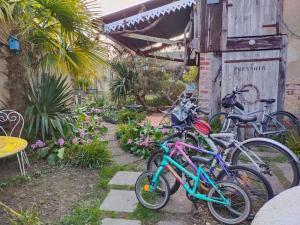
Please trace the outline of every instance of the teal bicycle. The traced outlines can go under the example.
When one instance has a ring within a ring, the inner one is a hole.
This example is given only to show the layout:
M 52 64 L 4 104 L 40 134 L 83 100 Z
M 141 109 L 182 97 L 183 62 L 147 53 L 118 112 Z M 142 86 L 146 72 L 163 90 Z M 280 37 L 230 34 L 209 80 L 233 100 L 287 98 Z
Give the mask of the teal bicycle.
M 248 193 L 236 184 L 227 182 L 215 183 L 213 180 L 200 165 L 196 166 L 186 154 L 180 145 L 175 144 L 175 148 L 172 148 L 172 152 L 167 146 L 167 142 L 161 146 L 164 151 L 164 155 L 160 165 L 156 171 L 147 171 L 141 174 L 137 180 L 135 186 L 135 192 L 138 200 L 144 207 L 155 210 L 158 210 L 164 207 L 168 202 L 171 194 L 169 184 L 167 180 L 164 176 L 164 170 L 169 170 L 175 177 L 178 180 L 189 196 L 195 199 L 207 201 L 209 211 L 216 220 L 226 224 L 239 224 L 246 220 L 251 212 L 251 201 Z M 172 158 L 175 154 L 185 158 L 188 163 L 197 171 L 195 175 L 186 169 L 179 163 Z M 205 190 L 201 190 L 201 184 L 204 184 L 211 187 L 207 194 Z M 189 179 L 185 180 L 175 171 L 181 171 Z

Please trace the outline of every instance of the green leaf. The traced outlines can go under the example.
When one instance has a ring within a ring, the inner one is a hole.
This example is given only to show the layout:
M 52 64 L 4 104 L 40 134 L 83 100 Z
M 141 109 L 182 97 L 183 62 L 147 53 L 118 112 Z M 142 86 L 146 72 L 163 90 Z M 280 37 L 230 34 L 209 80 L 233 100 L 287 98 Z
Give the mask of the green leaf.
M 47 158 L 48 164 L 52 166 L 55 165 L 58 159 L 58 158 L 57 154 L 53 153 L 51 153 Z
M 58 151 L 58 155 L 57 153 L 58 158 L 62 160 L 64 157 L 65 148 L 60 148 Z

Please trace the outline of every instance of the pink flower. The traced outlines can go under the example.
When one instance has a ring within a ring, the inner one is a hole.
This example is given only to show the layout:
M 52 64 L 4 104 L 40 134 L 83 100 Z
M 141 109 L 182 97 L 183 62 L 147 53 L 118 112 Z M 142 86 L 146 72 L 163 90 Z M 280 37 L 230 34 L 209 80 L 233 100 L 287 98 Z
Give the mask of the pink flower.
M 31 147 L 34 151 L 36 149 L 36 145 L 34 144 L 32 144 Z
M 35 144 L 36 148 L 41 148 L 45 147 L 46 144 L 42 141 L 41 140 L 37 140 Z
M 85 118 L 85 123 L 90 123 L 90 118 L 91 117 L 87 116 Z
M 78 138 L 73 138 L 72 140 L 72 144 L 77 145 L 78 143 Z
M 133 142 L 133 140 L 132 139 L 128 139 L 127 144 L 132 144 Z
M 140 143 L 140 146 L 148 147 L 149 145 L 149 143 L 150 141 L 148 136 L 145 140 Z
M 64 139 L 63 138 L 59 138 L 57 143 L 61 146 L 65 145 L 64 144 Z
M 168 132 L 168 130 L 164 128 L 161 130 L 163 134 L 169 133 Z

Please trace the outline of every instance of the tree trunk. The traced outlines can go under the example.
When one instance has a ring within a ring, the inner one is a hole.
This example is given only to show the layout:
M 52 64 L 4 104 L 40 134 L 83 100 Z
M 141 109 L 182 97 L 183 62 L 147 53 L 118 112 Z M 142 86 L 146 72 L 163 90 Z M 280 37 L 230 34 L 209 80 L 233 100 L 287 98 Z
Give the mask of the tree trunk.
M 25 98 L 24 91 L 25 93 L 26 83 L 25 70 L 24 63 L 22 55 L 18 55 L 12 52 L 10 52 L 7 57 L 6 59 L 8 64 L 8 76 L 9 80 L 8 83 L 8 87 L 10 95 L 10 98 L 8 102 L 8 108 L 23 112 L 25 109 L 26 104 L 25 102 Z

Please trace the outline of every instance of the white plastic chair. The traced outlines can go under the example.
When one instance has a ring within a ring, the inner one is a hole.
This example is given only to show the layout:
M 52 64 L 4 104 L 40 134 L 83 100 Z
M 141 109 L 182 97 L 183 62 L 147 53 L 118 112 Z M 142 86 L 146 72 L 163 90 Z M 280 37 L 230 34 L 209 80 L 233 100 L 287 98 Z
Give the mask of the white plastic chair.
M 16 137 L 21 138 L 21 136 L 24 126 L 24 119 L 22 115 L 18 112 L 13 110 L 1 110 L 0 113 L 0 129 L 4 134 L 5 136 Z M 26 164 L 28 168 L 30 165 L 27 155 L 25 151 L 26 150 L 23 150 L 18 153 L 17 152 L 17 157 L 21 173 L 24 177 L 26 175 L 25 166 Z

